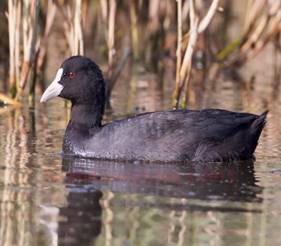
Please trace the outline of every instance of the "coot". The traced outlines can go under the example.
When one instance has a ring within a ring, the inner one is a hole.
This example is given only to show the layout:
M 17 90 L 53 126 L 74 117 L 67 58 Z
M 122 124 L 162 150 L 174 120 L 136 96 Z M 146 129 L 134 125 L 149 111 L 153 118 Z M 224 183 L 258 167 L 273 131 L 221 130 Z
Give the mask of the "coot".
M 106 124 L 101 124 L 105 105 L 105 84 L 102 73 L 98 66 L 88 58 L 83 56 L 73 56 L 64 61 L 58 71 L 54 80 L 43 94 L 40 101 L 45 102 L 50 99 L 57 96 L 70 100 L 72 104 L 71 117 L 65 132 L 63 146 L 63 153 L 82 157 L 121 160 L 162 161 L 166 162 L 185 161 L 225 161 L 248 160 L 254 158 L 253 154 L 255 150 L 261 133 L 266 121 L 266 112 L 259 116 L 253 114 L 232 112 L 219 109 L 187 110 L 175 110 L 145 113 Z

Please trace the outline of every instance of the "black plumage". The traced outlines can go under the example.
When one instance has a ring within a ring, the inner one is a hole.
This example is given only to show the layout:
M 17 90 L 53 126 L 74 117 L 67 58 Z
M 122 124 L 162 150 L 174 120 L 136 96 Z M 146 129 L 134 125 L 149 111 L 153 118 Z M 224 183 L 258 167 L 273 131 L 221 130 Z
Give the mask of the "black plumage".
M 102 118 L 105 102 L 105 84 L 100 70 L 96 64 L 86 57 L 77 56 L 67 59 L 62 65 L 63 73 L 58 82 L 61 88 L 58 96 L 71 100 L 72 104 L 71 117 L 64 136 L 63 150 L 65 154 L 72 154 L 85 157 L 108 159 L 133 160 L 156 161 L 228 161 L 252 159 L 262 130 L 266 121 L 266 112 L 259 116 L 247 113 L 239 113 L 216 109 L 192 110 L 175 110 L 159 112 L 144 113 L 136 116 L 102 125 Z M 45 101 L 48 99 L 48 88 L 40 100 Z

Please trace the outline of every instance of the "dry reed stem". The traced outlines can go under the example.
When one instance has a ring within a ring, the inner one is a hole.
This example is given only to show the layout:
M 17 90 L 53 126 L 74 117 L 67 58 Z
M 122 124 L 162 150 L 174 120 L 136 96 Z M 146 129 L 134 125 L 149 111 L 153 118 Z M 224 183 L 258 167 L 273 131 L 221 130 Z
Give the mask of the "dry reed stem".
M 218 7 L 219 0 L 214 0 L 210 6 L 204 18 L 199 22 L 198 17 L 195 12 L 194 2 L 193 0 L 189 0 L 189 18 L 190 24 L 189 39 L 188 43 L 183 59 L 182 63 L 180 65 L 180 70 L 178 67 L 178 61 L 181 60 L 181 55 L 177 54 L 177 66 L 176 83 L 173 95 L 174 102 L 172 106 L 178 108 L 181 94 L 183 87 L 185 91 L 185 95 L 184 97 L 186 106 L 187 102 L 187 97 L 189 84 L 192 65 L 192 58 L 195 46 L 196 46 L 198 35 L 199 34 L 205 31 L 205 30 L 210 23 L 214 16 Z M 179 36 L 181 36 L 180 42 L 183 43 L 182 34 L 178 34 L 178 42 L 179 40 Z M 181 21 L 180 23 L 178 19 L 178 33 L 179 31 L 179 25 L 181 25 Z M 181 14 L 181 10 L 178 9 L 178 15 Z M 177 47 L 179 47 L 179 42 Z M 178 7 L 179 9 L 179 4 Z
M 101 10 L 101 15 L 104 22 L 105 23 L 107 23 L 108 19 L 107 20 L 108 14 L 108 1 L 106 0 L 100 0 Z
M 39 61 L 40 66 L 42 66 L 46 51 L 46 46 L 47 40 L 54 18 L 56 8 L 53 1 L 49 0 L 48 2 L 48 6 L 52 6 L 47 13 L 47 19 L 43 37 L 39 40 L 37 40 L 37 31 L 39 7 L 39 1 L 35 0 L 10 0 L 8 6 L 8 13 L 7 15 L 9 23 L 9 34 L 10 56 L 10 68 L 9 72 L 10 76 L 10 89 L 12 92 L 12 96 L 16 96 L 17 100 L 20 98 L 21 94 L 26 86 L 31 69 L 34 65 L 34 77 L 29 92 L 34 94 L 35 86 L 35 78 L 36 78 L 38 55 L 41 54 Z M 81 26 L 77 21 L 77 16 L 75 16 L 77 34 L 77 38 L 79 41 L 78 50 L 79 54 L 83 52 L 83 43 Z M 82 0 L 78 1 L 75 1 L 77 10 L 75 11 L 80 18 L 81 15 L 81 11 L 79 12 Z M 40 49 L 44 49 L 42 53 L 40 53 Z
M 174 98 L 173 106 L 177 107 L 178 102 L 177 102 L 178 100 L 176 99 L 178 94 L 179 94 L 180 82 L 180 72 L 182 57 L 182 0 L 177 0 L 177 41 L 176 62 L 176 81 L 175 88 L 173 94 L 173 100 Z
M 75 53 L 74 52 L 73 50 L 74 50 L 73 42 L 74 38 L 73 33 L 73 25 L 71 21 L 73 18 L 71 11 L 70 6 L 61 6 L 60 10 L 64 17 L 64 22 L 63 27 L 64 25 L 65 36 L 67 40 L 71 54 Z
M 65 36 L 67 40 L 71 55 L 83 55 L 84 53 L 84 42 L 82 28 L 82 0 L 72 1 L 74 11 L 72 11 L 70 5 L 65 5 L 59 6 L 59 10 L 60 10 L 64 18 L 64 24 L 63 22 Z
M 18 98 L 26 85 L 34 53 L 35 48 L 36 34 L 37 16 L 38 10 L 38 1 L 34 0 L 23 0 L 25 1 L 17 0 L 13 1 L 11 0 L 8 4 L 9 37 L 10 53 L 10 88 L 13 97 L 15 96 Z M 23 50 L 23 58 L 21 58 L 20 51 Z
M 184 101 L 186 106 L 187 104 L 187 97 L 188 87 L 190 79 L 190 75 L 192 66 L 192 57 L 197 40 L 198 34 L 199 20 L 195 13 L 194 5 L 193 0 L 190 0 L 190 37 L 186 51 L 184 56 L 182 65 L 180 71 L 180 78 L 182 82 L 183 80 L 184 86 L 185 96 Z
M 261 36 L 268 23 L 269 19 L 267 16 L 262 16 L 259 21 L 259 22 L 256 27 L 252 34 L 250 35 L 246 41 L 241 47 L 240 49 L 242 53 L 247 53 L 248 50 L 251 49 L 251 46 L 258 41 L 258 40 Z
M 109 3 L 109 10 L 106 11 L 106 13 L 109 12 L 108 21 L 107 43 L 108 49 L 108 69 L 107 74 L 108 78 L 107 83 L 107 88 L 106 92 L 107 98 L 107 107 L 111 108 L 110 107 L 110 103 L 109 101 L 111 94 L 111 93 L 117 81 L 117 80 L 124 68 L 131 52 L 131 48 L 129 48 L 125 38 L 125 42 L 123 50 L 122 56 L 119 60 L 118 58 L 118 63 L 114 64 L 115 52 L 116 54 L 115 47 L 115 32 L 117 3 L 116 0 L 110 0 Z
M 21 25 L 22 7 L 22 2 L 19 0 L 16 7 L 17 8 L 16 17 L 16 24 L 15 43 L 15 65 L 15 70 L 16 74 L 15 75 L 16 81 L 16 85 L 15 90 L 17 89 L 20 78 L 20 66 L 21 64 L 20 59 L 20 55 L 21 45 L 20 47 L 21 41 L 20 42 L 21 34 L 21 29 L 20 31 Z
M 103 31 L 104 29 L 103 35 L 104 33 L 104 37 L 107 43 L 107 49 L 108 47 L 108 7 L 109 9 L 108 4 L 108 0 L 100 0 L 101 17 L 102 27 Z
M 208 26 L 212 20 L 215 14 L 218 7 L 218 5 L 220 0 L 214 0 L 211 5 L 207 13 L 204 18 L 200 21 L 198 28 L 198 33 L 201 33 L 205 31 L 205 30 Z
M 225 66 L 229 66 L 233 64 L 242 64 L 254 56 L 264 48 L 267 43 L 274 39 L 274 37 L 280 33 L 281 17 L 281 0 L 257 0 L 255 1 L 248 1 L 248 6 L 246 16 L 246 21 L 244 33 L 240 39 L 240 43 L 238 46 L 239 49 L 236 49 L 236 53 L 227 60 L 229 54 L 222 59 Z
M 109 9 L 108 31 L 108 38 L 107 42 L 108 48 L 108 76 L 111 76 L 112 72 L 114 58 L 115 52 L 114 44 L 115 42 L 115 23 L 116 9 L 117 5 L 116 4 L 116 0 L 110 0 Z
M 75 2 L 75 6 L 74 25 L 74 38 L 75 36 L 74 50 L 75 54 L 78 54 L 83 55 L 84 53 L 84 44 L 82 30 L 82 17 L 81 13 L 82 7 L 82 0 L 76 0 Z
M 256 20 L 262 12 L 265 6 L 267 0 L 258 0 L 252 1 L 252 0 L 248 2 L 248 6 L 247 11 L 245 25 L 244 30 L 244 35 L 247 35 L 251 30 Z
M 132 43 L 133 55 L 135 59 L 138 59 L 140 55 L 139 38 L 137 14 L 137 12 L 134 4 L 130 4 L 129 7 L 130 15 L 130 19 L 131 27 L 130 25 L 131 37 Z
M 182 63 L 180 69 L 179 75 L 180 79 L 180 93 L 181 93 L 183 86 L 186 88 L 188 82 L 186 81 L 190 78 L 189 74 L 191 70 L 191 66 L 192 58 L 194 47 L 196 43 L 198 33 L 197 26 L 195 26 L 195 24 L 197 25 L 198 23 L 198 18 L 195 14 L 194 4 L 193 0 L 190 0 L 190 10 L 189 14 L 190 24 L 189 38 L 187 48 L 186 48 Z M 180 94 L 179 94 L 177 100 L 178 102 L 179 100 Z
M 38 7 L 38 1 L 34 0 L 23 0 L 25 1 L 17 0 L 14 1 L 10 0 L 8 4 L 8 13 L 7 15 L 9 24 L 10 66 L 9 70 L 10 80 L 10 91 L 13 97 L 19 98 L 23 89 L 25 88 L 33 60 L 35 50 L 36 34 Z M 21 49 L 23 52 L 23 56 L 21 56 Z
M 9 0 L 8 5 L 8 13 L 6 14 L 8 19 L 9 40 L 9 79 L 10 79 L 9 83 L 10 89 L 14 86 L 16 80 L 15 75 L 15 37 L 14 37 L 16 32 L 13 31 L 17 28 L 15 28 L 15 15 L 16 17 L 15 10 L 14 1 L 10 0 Z
M 33 79 L 32 77 L 29 93 L 29 103 L 33 105 L 34 105 L 35 101 L 35 90 L 38 71 L 41 72 L 46 56 L 47 52 L 47 47 L 48 39 L 55 17 L 57 9 L 57 7 L 53 0 L 48 0 L 47 7 L 45 25 L 44 29 L 43 36 L 37 40 L 36 46 L 35 50 L 36 50 L 34 59 L 33 72 Z M 41 80 L 41 85 L 44 89 L 44 84 Z
M 17 87 L 17 83 L 19 79 L 19 60 L 20 54 L 19 50 L 20 36 L 21 6 L 21 2 L 20 0 L 14 1 L 13 0 L 9 0 L 8 5 L 8 11 L 7 16 L 8 20 L 9 38 L 9 86 L 12 96 L 16 96 L 15 95 Z
M 37 65 L 37 70 L 40 71 L 43 65 L 46 54 L 47 48 L 47 44 L 48 38 L 50 34 L 51 28 L 53 25 L 55 17 L 57 11 L 57 7 L 53 0 L 48 0 L 47 9 L 46 23 L 45 26 L 43 37 L 39 40 L 37 45 L 36 46 L 36 53 L 38 54 Z
M 35 48 L 37 32 L 37 27 L 38 7 L 38 1 L 34 0 L 25 0 L 23 6 L 24 9 L 23 14 L 23 62 L 21 72 L 21 78 L 19 84 L 20 89 L 24 89 L 26 85 L 28 77 L 34 57 L 35 53 Z M 19 90 L 18 93 L 20 92 Z
M 275 18 L 271 18 L 269 21 L 268 27 L 267 29 L 267 33 L 266 33 L 264 38 L 257 40 L 257 41 L 254 48 L 249 50 L 250 51 L 246 53 L 246 57 L 245 60 L 247 60 L 253 57 L 261 51 L 270 40 L 274 39 L 274 38 L 277 34 L 281 32 L 281 7 L 280 9 L 276 15 L 275 14 Z

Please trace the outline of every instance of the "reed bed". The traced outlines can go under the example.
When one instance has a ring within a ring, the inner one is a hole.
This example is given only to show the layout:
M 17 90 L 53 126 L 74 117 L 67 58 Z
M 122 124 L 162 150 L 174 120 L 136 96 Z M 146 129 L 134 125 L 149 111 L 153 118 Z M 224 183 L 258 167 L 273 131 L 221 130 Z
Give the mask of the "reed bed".
M 227 31 L 228 19 L 232 12 L 233 3 L 225 0 L 214 0 L 210 1 L 196 0 L 182 0 L 166 1 L 162 0 L 150 1 L 126 1 L 108 0 L 92 1 L 81 0 L 61 1 L 48 0 L 44 1 L 28 0 L 9 0 L 6 9 L 7 13 L 9 37 L 9 75 L 8 84 L 9 92 L 5 93 L 19 103 L 29 91 L 30 102 L 34 102 L 36 87 L 43 91 L 44 85 L 43 81 L 44 67 L 48 56 L 49 40 L 58 30 L 62 30 L 67 47 L 64 56 L 91 54 L 105 58 L 107 66 L 106 76 L 107 84 L 107 93 L 109 97 L 116 84 L 130 57 L 136 62 L 152 63 L 156 70 L 161 67 L 161 59 L 167 54 L 174 62 L 174 89 L 172 97 L 172 104 L 175 108 L 188 106 L 189 93 L 196 70 L 193 61 L 199 51 L 203 52 L 205 59 L 204 73 L 210 78 L 226 67 L 241 66 L 260 52 L 267 44 L 272 43 L 280 50 L 281 12 L 281 0 L 248 0 L 244 18 L 243 28 L 237 38 L 226 42 L 218 39 L 222 34 L 223 25 Z
M 178 25 L 177 62 L 176 80 L 175 89 L 173 94 L 174 104 L 173 106 L 177 108 L 179 107 L 179 101 L 183 88 L 185 92 L 184 99 L 185 106 L 187 102 L 188 85 L 190 80 L 190 76 L 192 65 L 192 58 L 195 47 L 198 39 L 198 35 L 205 31 L 214 16 L 219 4 L 219 0 L 213 0 L 205 17 L 200 21 L 198 16 L 195 11 L 194 1 L 192 0 L 189 1 L 189 17 L 190 29 L 187 34 L 188 38 L 188 44 L 184 52 L 183 59 L 181 54 L 182 50 L 182 13 L 181 15 L 182 9 L 182 5 L 181 0 L 177 0 Z
M 236 64 L 240 65 L 244 63 L 248 60 L 256 55 L 264 48 L 266 44 L 280 38 L 281 24 L 281 1 L 279 0 L 274 1 L 270 0 L 251 1 L 249 0 L 247 6 L 243 32 L 241 36 L 236 40 L 228 45 L 218 54 L 218 59 L 224 61 L 228 66 L 236 63 Z

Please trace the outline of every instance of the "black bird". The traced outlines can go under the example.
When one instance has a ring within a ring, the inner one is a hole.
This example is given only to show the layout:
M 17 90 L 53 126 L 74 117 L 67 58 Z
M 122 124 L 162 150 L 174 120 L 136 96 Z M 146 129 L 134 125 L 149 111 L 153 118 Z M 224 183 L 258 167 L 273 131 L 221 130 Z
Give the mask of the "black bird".
M 160 161 L 168 162 L 181 161 L 233 161 L 254 159 L 253 154 L 256 148 L 261 133 L 266 121 L 266 111 L 259 116 L 253 114 L 232 112 L 219 109 L 187 110 L 173 110 L 140 114 L 126 119 L 114 121 L 107 124 L 101 124 L 105 105 L 105 84 L 102 73 L 98 66 L 88 58 L 81 56 L 73 56 L 63 62 L 54 80 L 43 94 L 40 101 L 44 102 L 57 96 L 70 100 L 72 104 L 71 117 L 64 135 L 63 150 L 64 154 L 71 154 L 77 156 L 92 158 L 123 160 Z

